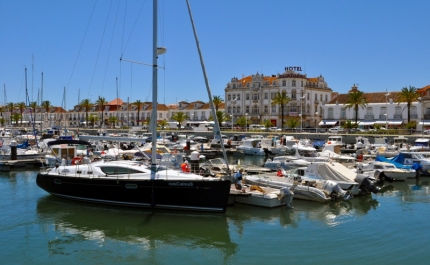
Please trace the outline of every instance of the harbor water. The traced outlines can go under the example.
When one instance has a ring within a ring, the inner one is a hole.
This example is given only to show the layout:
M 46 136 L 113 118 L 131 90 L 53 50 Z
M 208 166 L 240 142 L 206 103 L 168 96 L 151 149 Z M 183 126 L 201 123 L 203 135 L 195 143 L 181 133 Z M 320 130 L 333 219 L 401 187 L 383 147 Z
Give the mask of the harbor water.
M 33 171 L 0 172 L 1 216 L 0 239 L 2 256 L 0 264 L 288 264 L 427 264 L 430 257 L 428 246 L 430 235 L 430 177 L 386 184 L 380 193 L 355 198 L 349 201 L 322 203 L 293 200 L 293 209 L 280 208 L 268 209 L 237 204 L 229 208 L 225 214 L 155 211 L 114 207 L 76 202 L 57 198 L 38 188 L 35 182 L 37 172 Z M 241 159 L 241 163 L 260 165 L 265 161 L 263 157 L 231 157 L 232 162 Z

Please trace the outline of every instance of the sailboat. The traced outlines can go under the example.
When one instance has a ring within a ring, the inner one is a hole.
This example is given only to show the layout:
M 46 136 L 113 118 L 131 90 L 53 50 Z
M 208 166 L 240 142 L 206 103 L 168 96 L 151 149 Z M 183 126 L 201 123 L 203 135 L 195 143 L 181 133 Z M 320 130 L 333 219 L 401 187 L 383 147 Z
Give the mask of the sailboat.
M 184 210 L 196 211 L 225 212 L 227 206 L 231 184 L 230 177 L 204 177 L 196 174 L 167 169 L 157 164 L 156 153 L 156 145 L 153 145 L 152 150 L 151 165 L 146 165 L 139 161 L 107 161 L 91 162 L 87 156 L 78 164 L 69 166 L 64 163 L 58 166 L 39 173 L 36 180 L 38 186 L 51 194 L 66 198 L 88 202 L 155 209 Z M 153 81 L 153 106 L 151 122 L 152 139 L 156 139 L 157 133 L 156 119 L 157 111 L 157 62 L 158 56 L 167 50 L 157 46 L 157 0 L 153 0 L 153 7 Z

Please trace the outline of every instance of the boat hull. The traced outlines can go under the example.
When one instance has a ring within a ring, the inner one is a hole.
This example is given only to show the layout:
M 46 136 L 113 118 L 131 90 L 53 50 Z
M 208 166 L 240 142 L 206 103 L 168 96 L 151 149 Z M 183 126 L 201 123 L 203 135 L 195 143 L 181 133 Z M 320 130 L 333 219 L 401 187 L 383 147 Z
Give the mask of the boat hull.
M 51 194 L 69 199 L 84 201 L 89 202 L 134 207 L 157 209 L 189 210 L 194 211 L 217 212 L 222 213 L 226 211 L 231 182 L 227 180 L 214 181 L 200 180 L 155 180 L 103 178 L 72 177 L 39 173 L 37 176 L 36 182 L 39 187 Z

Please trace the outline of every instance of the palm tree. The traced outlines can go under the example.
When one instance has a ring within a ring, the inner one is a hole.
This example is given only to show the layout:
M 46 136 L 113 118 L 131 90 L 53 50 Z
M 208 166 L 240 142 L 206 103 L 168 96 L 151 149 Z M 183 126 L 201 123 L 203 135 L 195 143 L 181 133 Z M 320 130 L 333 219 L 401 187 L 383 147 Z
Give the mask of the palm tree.
M 86 116 L 86 120 L 85 118 L 86 122 L 87 120 L 86 127 L 88 127 L 88 122 L 89 120 L 88 113 L 93 105 L 90 100 L 91 99 L 84 99 L 79 103 L 80 107 L 84 108 Z
M 15 105 L 18 107 L 18 108 L 20 112 L 21 116 L 21 124 L 22 126 L 23 113 L 26 107 L 25 102 L 20 102 Z
M 225 121 L 229 121 L 231 120 L 231 116 L 222 111 L 216 111 L 217 118 L 218 124 L 221 124 L 225 122 Z M 210 121 L 213 121 L 214 120 L 213 115 L 209 115 L 211 116 L 207 119 Z M 221 127 L 220 125 L 219 127 Z
M 357 124 L 358 118 L 358 109 L 360 106 L 363 110 L 367 105 L 367 102 L 365 98 L 364 93 L 356 88 L 354 84 L 354 87 L 349 91 L 348 98 L 345 104 L 345 109 L 351 109 L 352 107 L 355 112 L 355 124 Z
M 6 107 L 10 113 L 10 122 L 12 122 L 12 115 L 15 108 L 15 104 L 11 102 L 10 102 L 6 104 Z
M 405 102 L 407 103 L 407 107 L 408 123 L 410 122 L 410 110 L 412 103 L 418 100 L 419 96 L 419 95 L 416 88 L 412 86 L 409 86 L 409 88 L 407 87 L 403 87 L 401 91 L 397 100 L 398 105 L 399 104 L 403 102 Z
M 158 124 L 161 128 L 162 130 L 166 129 L 164 128 L 169 126 L 169 125 L 168 121 L 166 119 L 158 121 Z
M 137 126 L 139 126 L 140 116 L 140 111 L 142 107 L 142 102 L 140 100 L 136 100 L 133 104 L 132 102 L 133 105 L 137 106 Z
M 44 101 L 41 104 L 41 108 L 44 109 L 47 116 L 47 119 L 49 119 L 49 116 L 50 110 L 52 106 L 50 101 L 48 100 Z
M 188 119 L 190 118 L 183 112 L 176 112 L 172 115 L 171 120 L 178 122 L 178 129 L 180 129 L 180 127 L 183 121 L 187 120 Z
M 269 119 L 264 119 L 262 124 L 265 126 L 266 130 L 267 132 L 271 126 L 272 128 L 272 121 Z
M 99 96 L 96 102 L 97 106 L 98 106 L 101 113 L 101 117 L 100 128 L 101 128 L 104 122 L 103 116 L 104 112 L 104 105 L 106 105 L 108 103 L 104 97 Z
M 22 115 L 19 113 L 13 113 L 11 116 L 11 120 L 14 121 L 15 121 L 16 126 L 18 126 L 18 121 L 21 120 L 22 120 Z
M 280 105 L 281 111 L 281 129 L 283 132 L 284 120 L 284 106 L 288 104 L 290 101 L 291 100 L 287 95 L 285 91 L 281 92 L 277 92 L 275 96 L 272 100 L 271 105 Z
M 219 107 L 223 101 L 224 100 L 220 97 L 222 96 L 214 96 L 213 99 L 213 103 L 215 107 L 215 110 L 218 111 Z
M 286 127 L 287 125 L 288 127 L 293 129 L 299 126 L 300 122 L 300 120 L 298 118 L 294 117 L 289 119 L 285 122 Z
M 95 124 L 99 119 L 99 116 L 95 114 L 91 114 L 88 119 L 90 120 L 88 120 L 91 124 L 92 122 L 92 126 L 94 130 Z
M 29 105 L 32 111 L 31 116 L 32 114 L 32 121 L 36 116 L 36 111 L 38 104 L 37 106 L 37 102 L 34 101 L 29 104 Z
M 348 130 L 349 133 L 351 129 L 356 128 L 358 127 L 357 123 L 353 123 L 351 120 L 347 120 L 343 125 L 342 127 Z
M 113 127 L 116 123 L 118 120 L 119 119 L 115 116 L 110 116 L 108 119 L 108 121 L 111 125 L 112 127 L 110 128 L 114 128 Z

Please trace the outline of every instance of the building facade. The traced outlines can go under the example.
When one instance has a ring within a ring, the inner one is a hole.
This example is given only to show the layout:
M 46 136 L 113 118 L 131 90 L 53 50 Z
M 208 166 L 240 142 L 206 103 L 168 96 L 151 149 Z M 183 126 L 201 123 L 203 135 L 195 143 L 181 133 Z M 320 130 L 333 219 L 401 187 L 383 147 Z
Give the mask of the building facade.
M 278 92 L 284 92 L 291 100 L 284 108 L 284 121 L 289 118 L 294 117 L 300 118 L 303 123 L 302 127 L 315 127 L 319 122 L 324 110 L 322 107 L 324 103 L 329 102 L 332 96 L 332 90 L 327 85 L 323 76 L 308 78 L 306 74 L 301 74 L 301 67 L 285 67 L 285 72 L 281 74 L 267 76 L 258 73 L 254 75 L 240 78 L 234 77 L 228 83 L 225 88 L 225 112 L 233 117 L 233 121 L 242 116 L 248 117 L 252 123 L 260 123 L 264 120 L 270 120 L 273 126 L 281 127 L 282 113 L 279 105 L 273 105 L 272 102 Z
M 357 114 L 357 122 L 360 127 L 368 128 L 372 127 L 376 124 L 388 128 L 398 128 L 407 123 L 408 118 L 406 102 L 398 102 L 399 100 L 400 92 L 374 92 L 370 93 L 364 93 L 364 97 L 367 103 L 365 107 L 359 107 Z M 348 94 L 358 89 L 355 83 L 347 94 L 338 94 L 329 102 L 323 105 L 323 115 L 319 126 L 323 126 L 330 127 L 343 124 L 347 121 L 350 120 L 355 122 L 356 116 L 356 111 L 352 108 L 347 108 Z M 410 108 L 410 117 L 411 121 L 416 121 L 417 125 L 424 121 L 423 105 L 426 104 L 421 97 L 422 101 L 413 102 Z M 427 111 L 430 113 L 430 103 Z

